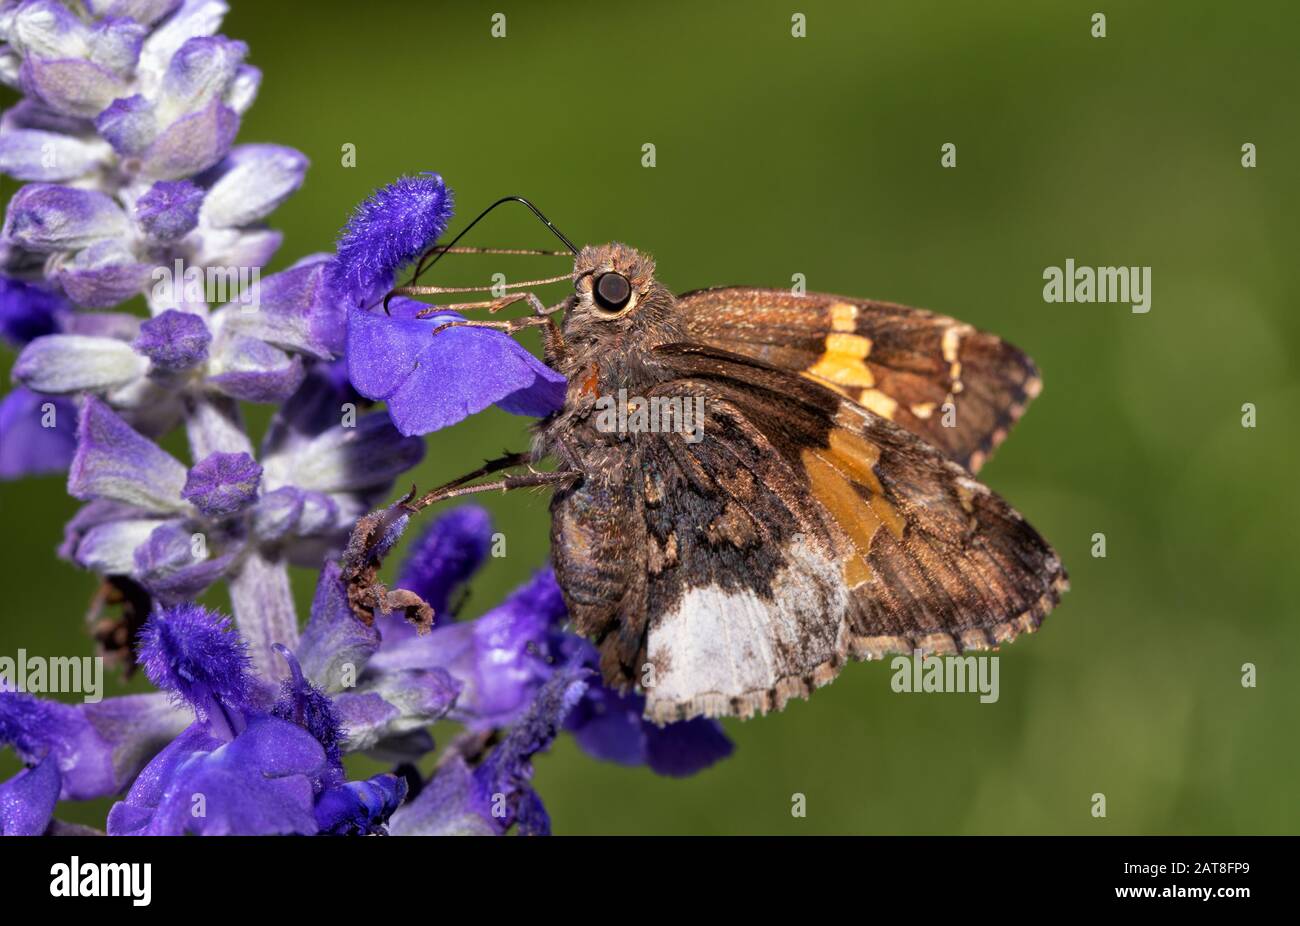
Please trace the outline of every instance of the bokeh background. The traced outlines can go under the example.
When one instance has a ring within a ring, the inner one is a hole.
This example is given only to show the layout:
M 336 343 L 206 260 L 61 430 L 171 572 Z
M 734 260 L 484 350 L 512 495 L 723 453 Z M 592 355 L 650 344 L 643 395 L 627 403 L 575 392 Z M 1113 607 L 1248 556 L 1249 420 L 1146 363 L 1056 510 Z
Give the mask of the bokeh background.
M 852 664 L 836 683 L 773 717 L 726 724 L 738 747 L 733 758 L 688 781 L 590 761 L 567 738 L 537 762 L 537 783 L 560 833 L 1276 833 L 1299 831 L 1297 700 L 1297 400 L 1300 99 L 1295 48 L 1300 11 L 1289 2 L 890 2 L 580 3 L 235 0 L 224 33 L 247 41 L 266 78 L 240 139 L 294 145 L 313 160 L 305 187 L 271 218 L 287 237 L 273 270 L 329 246 L 354 202 L 397 175 L 433 168 L 456 189 L 462 222 L 502 194 L 530 196 L 577 242 L 625 241 L 655 254 L 663 281 L 680 290 L 730 283 L 785 287 L 801 272 L 811 288 L 936 308 L 1006 337 L 1039 361 L 1046 389 L 982 476 L 1057 545 L 1074 587 L 1040 632 L 1001 650 L 1001 700 L 982 706 L 974 695 L 895 695 L 887 664 Z M 56 477 L 0 487 L 0 654 L 74 655 L 90 651 L 81 620 L 95 582 L 52 555 L 74 503 Z M 546 560 L 547 499 L 518 492 L 486 499 L 509 546 L 476 580 L 466 614 L 479 614 Z M 1042 270 L 1071 258 L 1081 265 L 1151 265 L 1153 309 L 1141 316 L 1120 305 L 1044 304 Z M 432 437 L 414 481 L 428 487 L 526 441 L 526 421 L 494 410 Z M 451 257 L 439 266 L 443 283 L 558 273 L 546 258 Z M 541 225 L 506 208 L 474 232 L 473 244 L 552 246 Z M 107 802 L 61 808 L 60 816 L 101 826 Z M 940 168 L 940 145 L 957 144 L 957 168 Z M 491 13 L 507 14 L 507 38 L 490 37 Z M 1091 38 L 1091 13 L 1107 13 L 1107 37 Z M 294 576 L 304 616 L 313 576 Z M 807 15 L 807 38 L 790 36 L 793 12 Z M 1241 145 L 1257 145 L 1258 168 L 1242 168 Z M 1107 558 L 1090 556 L 1094 532 L 1107 534 Z M 1244 402 L 1258 406 L 1258 427 L 1241 427 Z M 1258 666 L 1258 688 L 1241 686 L 1245 662 Z M 791 816 L 792 794 L 806 795 L 807 817 Z M 1096 792 L 1107 797 L 1105 820 L 1089 813 Z M 641 166 L 645 142 L 657 145 L 657 166 Z M 356 145 L 356 167 L 342 166 L 343 145 Z M 109 680 L 108 695 L 147 685 Z M 0 778 L 18 766 L 0 753 Z

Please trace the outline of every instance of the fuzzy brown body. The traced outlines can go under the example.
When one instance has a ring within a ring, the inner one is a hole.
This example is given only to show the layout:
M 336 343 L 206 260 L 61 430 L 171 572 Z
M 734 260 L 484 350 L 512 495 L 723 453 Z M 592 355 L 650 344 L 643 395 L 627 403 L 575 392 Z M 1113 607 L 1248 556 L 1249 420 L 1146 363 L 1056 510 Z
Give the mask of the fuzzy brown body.
M 534 454 L 555 457 L 558 470 L 577 474 L 552 499 L 552 560 L 576 629 L 597 643 L 606 682 L 646 691 L 648 716 L 659 722 L 776 709 L 832 679 L 849 658 L 878 658 L 889 652 L 953 652 L 996 645 L 1037 626 L 1067 583 L 1056 554 L 1020 516 L 972 476 L 1038 390 L 1037 372 L 1023 354 L 997 339 L 930 312 L 858 300 L 753 289 L 709 290 L 676 298 L 655 280 L 651 259 L 619 244 L 582 251 L 561 330 L 547 338 L 547 361 L 569 379 L 566 406 L 539 426 Z M 646 399 L 681 397 L 703 401 L 702 431 L 621 431 L 601 425 L 598 402 L 621 392 Z M 625 306 L 604 308 L 593 289 L 606 273 L 625 277 L 632 293 Z

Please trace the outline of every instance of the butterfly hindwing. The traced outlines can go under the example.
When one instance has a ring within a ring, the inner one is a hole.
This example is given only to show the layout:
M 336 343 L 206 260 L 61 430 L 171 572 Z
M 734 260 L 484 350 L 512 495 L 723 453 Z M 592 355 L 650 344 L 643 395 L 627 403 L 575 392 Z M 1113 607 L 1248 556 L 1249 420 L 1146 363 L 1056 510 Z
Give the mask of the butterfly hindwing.
M 788 291 L 733 287 L 696 291 L 679 297 L 678 307 L 691 339 L 812 378 L 919 436 L 974 473 L 978 471 L 1042 386 L 1035 365 L 1025 354 L 1000 339 L 943 315 L 899 305 L 812 293 L 797 295 Z
M 1067 583 L 1060 561 L 1045 541 L 1005 502 L 915 435 L 807 378 L 715 348 L 685 343 L 658 348 L 655 358 L 672 366 L 677 378 L 656 387 L 657 395 L 703 396 L 706 412 L 699 441 L 674 431 L 639 435 L 643 500 L 644 587 L 621 604 L 611 626 L 638 628 L 632 636 L 604 633 L 605 671 L 611 681 L 645 683 L 648 714 L 661 723 L 697 715 L 748 714 L 774 709 L 833 678 L 848 658 L 877 658 L 891 652 L 957 652 L 990 647 L 1036 627 Z M 646 663 L 650 677 L 635 677 Z

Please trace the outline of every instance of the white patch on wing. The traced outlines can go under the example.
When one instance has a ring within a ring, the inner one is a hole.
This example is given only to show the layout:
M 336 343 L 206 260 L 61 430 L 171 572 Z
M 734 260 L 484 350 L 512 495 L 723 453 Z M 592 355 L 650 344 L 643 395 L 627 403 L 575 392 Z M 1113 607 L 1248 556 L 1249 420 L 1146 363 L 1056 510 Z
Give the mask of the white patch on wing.
M 647 716 L 660 721 L 702 714 L 715 715 L 767 709 L 768 697 L 786 680 L 809 681 L 820 666 L 841 659 L 847 650 L 848 630 L 844 618 L 850 597 L 833 562 L 823 555 L 805 549 L 792 552 L 791 563 L 773 582 L 773 598 L 765 600 L 749 589 L 725 589 L 715 584 L 687 591 L 676 608 L 652 621 L 647 644 L 647 659 L 656 668 L 652 686 L 647 687 Z M 738 697 L 742 702 L 737 710 L 731 702 Z

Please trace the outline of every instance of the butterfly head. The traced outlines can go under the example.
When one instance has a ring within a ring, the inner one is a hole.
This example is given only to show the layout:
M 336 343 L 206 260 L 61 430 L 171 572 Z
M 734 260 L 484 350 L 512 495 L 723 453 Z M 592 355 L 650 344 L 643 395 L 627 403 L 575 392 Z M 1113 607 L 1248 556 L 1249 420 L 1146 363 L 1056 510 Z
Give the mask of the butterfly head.
M 576 299 L 571 312 L 584 320 L 595 322 L 627 322 L 641 313 L 645 307 L 670 295 L 654 280 L 654 259 L 625 245 L 612 243 L 604 245 L 584 247 L 575 260 L 575 278 Z

